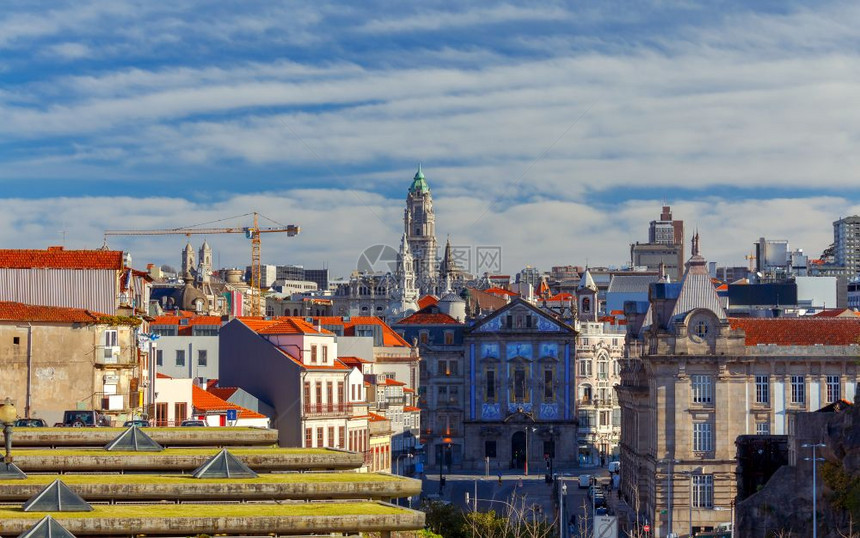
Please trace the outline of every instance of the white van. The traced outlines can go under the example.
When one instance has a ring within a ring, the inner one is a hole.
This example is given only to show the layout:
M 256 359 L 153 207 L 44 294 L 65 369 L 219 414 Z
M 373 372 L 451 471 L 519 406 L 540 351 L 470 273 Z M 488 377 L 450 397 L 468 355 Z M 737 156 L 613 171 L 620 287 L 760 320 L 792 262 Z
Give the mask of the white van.
M 611 473 L 616 473 L 620 472 L 620 465 L 621 467 L 620 461 L 613 461 L 608 464 L 608 471 Z

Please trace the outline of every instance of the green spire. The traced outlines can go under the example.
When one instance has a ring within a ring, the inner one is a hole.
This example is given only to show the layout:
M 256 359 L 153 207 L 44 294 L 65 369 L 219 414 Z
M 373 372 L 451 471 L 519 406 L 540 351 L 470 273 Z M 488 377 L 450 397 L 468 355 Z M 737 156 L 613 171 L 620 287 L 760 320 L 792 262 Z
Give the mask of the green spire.
M 429 187 L 426 182 L 424 175 L 422 171 L 421 164 L 419 163 L 417 172 L 416 172 L 409 190 L 410 193 L 425 193 L 429 192 Z

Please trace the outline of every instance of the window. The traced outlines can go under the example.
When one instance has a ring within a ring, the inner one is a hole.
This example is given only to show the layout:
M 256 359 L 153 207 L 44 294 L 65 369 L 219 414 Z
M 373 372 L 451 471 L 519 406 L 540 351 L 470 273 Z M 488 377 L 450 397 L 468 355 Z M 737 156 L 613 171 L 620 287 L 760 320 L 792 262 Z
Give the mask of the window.
M 553 370 L 551 369 L 546 369 L 544 372 L 544 400 L 552 400 L 554 396 L 553 391 L 554 393 Z
M 313 439 L 312 428 L 306 428 L 305 431 L 305 447 L 308 448 L 313 446 Z
M 708 452 L 713 450 L 712 433 L 711 423 L 693 423 L 693 450 L 696 452 Z
M 580 362 L 579 375 L 585 377 L 590 377 L 592 374 L 592 363 L 591 359 L 581 359 Z
M 332 447 L 336 446 L 335 445 L 335 427 L 333 426 L 329 426 L 328 429 L 328 445 L 326 446 Z
M 344 403 L 345 399 L 344 382 L 340 381 L 337 384 L 337 398 L 340 403 Z
M 756 422 L 756 435 L 770 435 L 770 424 L 766 420 L 761 422 Z
M 13 337 L 13 345 L 20 345 L 20 337 Z
M 713 505 L 713 475 L 692 475 L 692 491 L 693 495 L 692 502 L 694 508 L 711 508 Z
M 187 418 L 187 402 L 176 402 L 174 408 L 174 420 L 181 422 Z
M 444 344 L 447 345 L 453 345 L 454 343 L 454 333 L 451 331 L 446 331 L 444 334 Z
M 183 350 L 176 350 L 175 361 L 175 365 L 178 367 L 184 367 L 185 365 L 185 351 Z
M 598 379 L 608 379 L 608 362 L 602 360 L 598 362 Z
M 339 430 L 338 442 L 339 441 L 338 447 L 342 449 L 346 448 L 345 447 L 345 427 L 340 425 Z
M 118 336 L 116 330 L 108 330 L 104 332 L 105 342 L 105 346 L 112 347 L 118 345 Z
M 756 399 L 756 403 L 765 404 L 769 403 L 769 379 L 767 375 L 755 375 Z
M 448 375 L 458 375 L 458 361 L 452 359 L 448 361 Z
M 496 441 L 485 441 L 485 457 L 496 458 Z
M 317 361 L 317 346 L 315 345 L 311 345 L 311 363 L 316 363 Z
M 590 416 L 588 411 L 584 410 L 580 410 L 579 415 L 579 426 L 585 428 L 590 427 Z
M 304 404 L 306 407 L 310 406 L 311 402 L 311 391 L 310 382 L 305 382 L 304 385 Z
M 448 401 L 448 386 L 437 386 L 437 406 L 441 406 Z
M 487 370 L 486 376 L 485 395 L 485 399 L 489 401 L 495 401 L 496 397 L 495 382 L 495 370 Z
M 513 327 L 513 316 L 511 315 L 507 315 L 506 318 L 506 327 L 509 329 Z
M 419 334 L 419 343 L 422 344 L 427 344 L 429 339 L 428 332 L 426 331 L 421 331 Z
M 156 350 L 156 365 L 159 366 L 163 366 L 163 350 Z
M 712 377 L 709 375 L 691 375 L 692 399 L 694 403 L 703 404 L 708 404 L 712 403 Z
M 316 428 L 317 436 L 317 447 L 324 447 L 324 430 L 321 426 Z
M 327 365 L 328 361 L 328 347 L 326 346 L 322 346 L 322 363 Z
M 592 399 L 592 387 L 587 384 L 580 386 L 580 391 L 581 399 L 583 404 L 590 404 Z
M 207 350 L 198 350 L 198 366 L 207 366 L 208 361 L 207 354 Z
M 840 377 L 837 375 L 826 375 L 827 401 L 831 403 L 837 401 L 841 398 L 840 389 Z
M 514 371 L 514 394 L 516 402 L 521 402 L 525 400 L 526 388 L 525 370 L 519 368 Z
M 599 420 L 601 428 L 602 427 L 606 427 L 610 425 L 610 411 L 600 411 L 599 416 Z
M 791 403 L 798 404 L 805 404 L 805 380 L 803 375 L 799 375 L 797 376 L 791 376 Z

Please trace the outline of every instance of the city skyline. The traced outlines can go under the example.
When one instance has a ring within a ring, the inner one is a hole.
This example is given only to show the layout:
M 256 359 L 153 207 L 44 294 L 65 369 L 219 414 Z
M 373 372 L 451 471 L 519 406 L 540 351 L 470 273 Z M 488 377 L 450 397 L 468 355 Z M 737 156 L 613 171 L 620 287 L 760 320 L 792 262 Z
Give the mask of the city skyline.
M 0 95 L 0 178 L 4 185 L 2 241 L 5 247 L 99 248 L 105 228 L 175 228 L 257 211 L 280 222 L 303 226 L 299 238 L 263 240 L 263 263 L 329 266 L 336 277 L 349 273 L 364 248 L 381 243 L 398 245 L 405 192 L 420 161 L 433 192 L 439 243 L 502 246 L 504 271 L 564 264 L 621 265 L 629 259 L 628 243 L 647 241 L 647 226 L 665 201 L 690 230 L 701 230 L 703 256 L 724 265 L 741 265 L 758 237 L 786 239 L 815 258 L 832 242 L 832 221 L 860 212 L 852 140 L 856 138 L 857 39 L 852 30 L 860 9 L 848 3 L 760 3 L 754 10 L 738 2 L 720 5 L 602 3 L 597 7 L 431 4 L 421 6 L 245 4 L 159 6 L 98 2 L 48 8 L 14 3 L 0 19 L 0 46 L 5 83 Z M 136 263 L 177 263 L 184 238 L 110 239 L 109 246 L 132 252 Z M 247 265 L 250 246 L 240 238 L 208 238 L 221 265 Z

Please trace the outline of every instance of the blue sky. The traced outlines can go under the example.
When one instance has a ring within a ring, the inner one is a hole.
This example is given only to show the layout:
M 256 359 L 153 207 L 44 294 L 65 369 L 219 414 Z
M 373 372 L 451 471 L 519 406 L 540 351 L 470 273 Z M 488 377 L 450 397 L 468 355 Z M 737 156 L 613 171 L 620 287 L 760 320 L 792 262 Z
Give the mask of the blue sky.
M 0 224 L 2 244 L 13 249 L 64 243 L 69 248 L 100 247 L 104 228 L 172 228 L 258 211 L 278 222 L 300 224 L 304 233 L 295 239 L 273 238 L 263 246 L 264 262 L 330 266 L 336 274 L 348 274 L 364 246 L 398 241 L 404 195 L 418 162 L 422 162 L 436 202 L 438 236 L 459 245 L 502 245 L 505 272 L 514 272 L 525 265 L 624 264 L 630 242 L 643 240 L 664 199 L 672 205 L 676 217 L 701 230 L 704 255 L 721 263 L 740 265 L 757 237 L 784 239 L 816 256 L 832 241 L 832 220 L 859 212 L 860 66 L 860 6 L 850 2 L 543 2 L 539 3 L 401 2 L 188 2 L 162 3 L 117 0 L 101 2 L 6 2 L 0 20 Z M 136 263 L 176 263 L 185 238 L 111 238 L 110 246 L 131 251 Z M 245 265 L 249 246 L 234 236 L 208 237 L 222 265 Z

